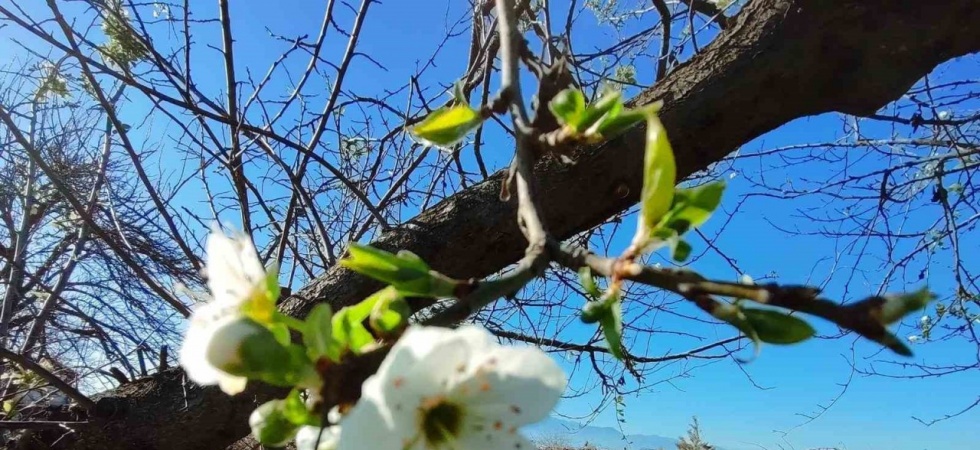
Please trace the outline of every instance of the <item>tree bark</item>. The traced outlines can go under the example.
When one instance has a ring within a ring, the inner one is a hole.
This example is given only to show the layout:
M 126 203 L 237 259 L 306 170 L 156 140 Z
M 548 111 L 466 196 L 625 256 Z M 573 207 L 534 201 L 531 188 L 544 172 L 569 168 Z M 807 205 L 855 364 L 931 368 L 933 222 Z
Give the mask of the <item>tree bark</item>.
M 914 0 L 754 0 L 729 22 L 729 26 L 701 53 L 631 101 L 636 106 L 664 99 L 661 117 L 675 149 L 679 176 L 685 177 L 710 166 L 744 143 L 793 119 L 830 111 L 867 115 L 906 92 L 915 82 L 945 60 L 980 50 L 980 34 L 965 24 L 980 22 L 980 9 L 973 0 L 918 1 Z M 96 417 L 54 447 L 78 449 L 220 449 L 248 434 L 247 417 L 255 406 L 277 392 L 255 385 L 237 397 L 229 398 L 216 389 L 196 387 L 185 381 L 177 368 L 152 378 L 136 381 L 100 395 Z M 499 172 L 488 180 L 451 197 L 383 235 L 374 245 L 390 250 L 407 249 L 419 255 L 435 269 L 457 278 L 486 277 L 519 259 L 526 244 L 516 225 L 514 204 L 498 201 L 502 176 Z M 601 145 L 580 149 L 572 166 L 549 160 L 540 162 L 536 171 L 540 184 L 540 209 L 554 237 L 567 238 L 596 225 L 637 202 L 642 180 L 643 130 L 638 128 Z M 283 303 L 284 311 L 301 317 L 318 302 L 327 301 L 338 307 L 353 304 L 381 286 L 336 266 Z

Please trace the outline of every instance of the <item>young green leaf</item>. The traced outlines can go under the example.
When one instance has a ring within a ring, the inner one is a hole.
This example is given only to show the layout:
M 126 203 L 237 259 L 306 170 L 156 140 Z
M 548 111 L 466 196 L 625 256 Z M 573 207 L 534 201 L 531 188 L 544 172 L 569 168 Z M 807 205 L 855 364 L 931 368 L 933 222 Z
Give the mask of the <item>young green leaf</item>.
M 375 338 L 366 327 L 365 323 L 370 318 L 378 303 L 390 303 L 401 297 L 399 291 L 392 285 L 376 292 L 358 304 L 341 309 L 333 318 L 332 325 L 333 337 L 337 355 L 343 350 L 347 349 L 358 355 L 366 346 L 375 342 Z
M 689 258 L 692 248 L 690 244 L 682 239 L 678 236 L 674 236 L 670 241 L 672 258 L 677 262 L 684 262 Z
M 737 304 L 723 304 L 710 312 L 715 317 L 726 322 L 735 327 L 739 330 L 752 341 L 755 355 L 759 355 L 761 348 L 761 339 L 754 327 L 742 310 Z
M 426 144 L 444 148 L 448 148 L 462 140 L 468 133 L 478 127 L 484 119 L 479 112 L 473 109 L 467 104 L 460 104 L 453 106 L 447 106 L 434 111 L 421 122 L 410 130 L 411 132 Z
M 606 313 L 600 317 L 599 322 L 608 345 L 611 354 L 617 359 L 621 360 L 624 358 L 622 342 L 622 333 L 623 329 L 622 320 L 622 305 L 618 292 L 610 302 Z
M 596 102 L 586 108 L 576 128 L 580 132 L 586 135 L 590 135 L 595 134 L 604 121 L 611 120 L 617 116 L 622 109 L 621 94 L 618 92 L 611 92 L 606 94 Z
M 395 286 L 402 295 L 407 296 L 446 297 L 452 296 L 455 288 L 455 282 L 445 277 L 430 271 L 429 266 L 416 255 L 406 251 L 401 251 L 396 255 L 368 246 L 352 243 L 349 249 L 350 257 L 341 260 L 342 265 L 357 272 Z
M 333 317 L 332 330 L 333 339 L 339 349 L 348 349 L 355 354 L 359 354 L 364 347 L 375 342 L 373 335 L 367 330 L 363 324 L 363 320 L 366 318 L 352 313 L 353 308 L 344 308 Z
M 799 318 L 776 311 L 763 309 L 742 309 L 742 313 L 755 331 L 760 340 L 767 343 L 786 345 L 801 342 L 810 338 L 815 334 L 815 330 L 806 322 Z
M 582 310 L 581 317 L 582 322 L 586 324 L 598 323 L 604 316 L 609 314 L 610 306 L 606 303 L 599 300 L 591 300 L 586 302 L 586 303 Z
M 331 349 L 334 345 L 332 326 L 332 320 L 333 316 L 332 309 L 327 303 L 321 303 L 315 306 L 306 318 L 303 333 L 303 342 L 306 347 L 308 356 L 312 361 L 316 361 L 323 357 L 331 355 Z
M 596 130 L 603 138 L 612 138 L 622 133 L 628 129 L 645 120 L 649 115 L 657 113 L 662 105 L 662 102 L 658 102 L 638 109 L 624 110 L 615 115 L 606 114 L 600 122 Z
M 321 421 L 318 415 L 309 410 L 300 395 L 300 390 L 293 388 L 280 405 L 283 416 L 290 422 L 296 425 L 302 425 L 319 426 Z
M 286 346 L 290 344 L 291 338 L 289 328 L 286 324 L 280 322 L 277 322 L 266 325 L 266 326 L 276 339 L 281 345 Z
M 658 226 L 675 230 L 680 235 L 703 224 L 719 205 L 725 188 L 725 183 L 720 181 L 704 184 L 690 189 L 677 189 L 674 195 L 674 200 L 669 212 L 665 215 Z
M 577 89 L 569 88 L 558 93 L 549 104 L 549 108 L 559 123 L 577 131 L 580 124 L 585 113 L 586 106 L 584 94 Z
M 369 317 L 369 323 L 372 329 L 383 335 L 392 333 L 408 325 L 408 320 L 412 312 L 406 300 L 395 291 L 393 295 L 388 295 L 378 298 L 373 307 Z
M 601 294 L 596 284 L 590 268 L 587 266 L 583 266 L 578 272 L 581 284 L 587 295 L 591 296 L 593 300 L 598 299 L 601 295 Z
M 674 187 L 676 176 L 676 169 L 673 152 L 663 127 L 656 115 L 650 114 L 647 118 L 647 132 L 646 149 L 644 161 L 644 183 L 641 191 L 639 224 L 632 245 L 641 251 L 646 249 L 651 243 L 651 235 L 657 227 L 659 221 L 670 209 L 674 194 Z
M 253 411 L 249 418 L 249 423 L 253 435 L 262 445 L 272 447 L 280 447 L 285 445 L 292 440 L 300 426 L 288 420 L 283 411 L 283 406 L 285 402 L 282 400 L 272 400 L 261 405 Z

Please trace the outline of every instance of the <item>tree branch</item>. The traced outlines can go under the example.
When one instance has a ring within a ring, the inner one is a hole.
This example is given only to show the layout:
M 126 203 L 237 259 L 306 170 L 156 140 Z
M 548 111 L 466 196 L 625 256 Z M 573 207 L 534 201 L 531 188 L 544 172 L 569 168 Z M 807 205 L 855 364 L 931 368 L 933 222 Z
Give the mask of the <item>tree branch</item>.
M 661 116 L 677 154 L 678 176 L 685 177 L 710 166 L 744 143 L 791 120 L 828 111 L 868 115 L 901 94 L 941 62 L 980 49 L 980 35 L 960 24 L 980 21 L 980 11 L 972 0 L 946 0 L 939 2 L 895 2 L 887 0 L 850 0 L 831 3 L 819 0 L 753 0 L 711 44 L 631 102 L 633 106 L 664 100 Z M 256 400 L 268 399 L 272 389 L 257 387 L 230 399 L 215 389 L 195 389 L 185 396 L 176 370 L 133 387 L 125 386 L 102 397 L 126 406 L 126 413 L 109 419 L 95 420 L 58 445 L 62 448 L 95 449 L 131 448 L 134 443 L 157 449 L 222 448 L 247 433 L 247 418 Z M 515 207 L 498 199 L 504 174 L 499 174 L 443 201 L 403 225 L 384 233 L 373 245 L 388 250 L 409 249 L 437 270 L 459 279 L 484 278 L 521 258 L 526 242 L 514 221 Z M 642 183 L 643 131 L 640 127 L 606 143 L 576 151 L 574 166 L 546 160 L 536 164 L 540 213 L 555 238 L 564 239 L 594 226 L 636 203 Z M 336 266 L 285 302 L 283 311 L 302 317 L 318 302 L 330 301 L 336 309 L 355 303 L 381 287 L 377 284 Z

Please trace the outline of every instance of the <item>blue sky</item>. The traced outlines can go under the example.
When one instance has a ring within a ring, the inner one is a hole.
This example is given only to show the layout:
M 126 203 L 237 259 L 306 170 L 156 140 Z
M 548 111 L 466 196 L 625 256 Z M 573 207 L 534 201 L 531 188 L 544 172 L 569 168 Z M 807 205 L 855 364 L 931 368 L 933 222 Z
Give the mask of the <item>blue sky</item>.
M 669 380 L 640 395 L 626 397 L 625 432 L 677 436 L 684 432 L 692 416 L 698 415 L 709 440 L 730 449 L 778 448 L 838 447 L 850 449 L 938 450 L 952 448 L 980 448 L 980 431 L 974 426 L 980 418 L 980 409 L 927 428 L 911 417 L 934 418 L 958 410 L 975 400 L 980 374 L 976 371 L 935 379 L 901 380 L 853 375 L 849 360 L 865 367 L 875 361 L 892 359 L 871 345 L 846 337 L 838 339 L 816 339 L 792 348 L 765 347 L 759 359 L 743 366 L 730 359 L 699 367 L 688 376 L 672 378 L 685 367 L 681 364 L 670 366 L 647 381 Z M 820 237 L 788 236 L 775 229 L 770 221 L 785 227 L 813 228 L 793 211 L 826 207 L 818 198 L 789 201 L 754 197 L 741 205 L 735 217 L 721 230 L 724 216 L 718 216 L 704 228 L 708 236 L 718 235 L 715 245 L 739 261 L 737 272 L 714 252 L 707 252 L 692 266 L 706 275 L 730 280 L 744 272 L 758 279 L 774 273 L 776 282 L 825 284 L 829 298 L 843 298 L 847 273 L 860 274 L 845 298 L 856 300 L 879 289 L 880 265 L 871 258 L 860 259 Z M 361 58 L 354 61 L 345 89 L 375 94 L 388 86 L 402 86 L 440 43 L 446 30 L 463 17 L 466 2 L 389 0 L 372 6 L 358 51 L 369 54 L 387 68 L 383 70 Z M 239 72 L 249 69 L 257 79 L 289 44 L 269 39 L 268 30 L 288 36 L 317 33 L 324 2 L 288 0 L 273 3 L 253 1 L 232 2 Z M 784 145 L 835 140 L 841 135 L 842 119 L 833 113 L 799 120 L 743 146 L 743 154 Z M 463 72 L 467 47 L 466 38 L 451 39 L 420 82 L 423 86 L 452 83 Z M 744 195 L 757 191 L 750 182 L 760 171 L 760 160 L 745 158 L 717 171 L 730 184 L 723 207 L 730 214 Z M 215 70 L 198 72 L 197 81 L 205 92 L 223 93 L 223 72 L 215 62 L 218 54 L 199 45 L 195 63 Z M 594 26 L 594 19 L 585 15 L 575 41 L 578 52 L 616 42 L 619 35 Z M 914 346 L 914 361 L 926 363 L 961 359 L 964 347 L 954 342 Z M 831 166 L 768 167 L 769 160 L 762 160 L 767 176 L 788 179 L 832 177 Z M 485 133 L 488 163 L 494 168 L 503 167 L 513 151 L 494 126 Z M 598 391 L 562 402 L 557 412 L 575 416 L 592 409 L 603 400 Z M 672 329 L 685 327 L 708 336 L 730 337 L 733 330 L 664 317 Z M 650 345 L 661 352 L 695 347 L 690 340 L 659 333 Z M 850 378 L 847 392 L 819 419 L 795 429 L 806 419 L 799 415 L 812 413 L 832 401 Z M 954 80 L 975 69 L 975 62 L 946 64 L 943 76 Z M 334 32 L 324 48 L 328 59 L 337 60 L 347 41 Z M 654 61 L 641 57 L 635 62 L 639 82 L 649 83 Z M 202 27 L 194 34 L 198 42 L 219 43 L 218 27 Z M 941 262 L 935 262 L 938 275 L 925 278 L 933 289 L 942 292 L 950 281 L 941 277 Z M 616 412 L 610 406 L 594 419 L 596 425 L 615 426 Z M 632 224 L 614 238 L 612 249 L 623 249 L 631 236 Z M 203 208 L 198 193 L 189 192 L 177 199 L 191 207 Z M 137 115 L 149 107 L 136 100 L 124 106 L 126 114 Z M 352 15 L 345 5 L 338 5 L 338 21 L 346 28 Z M 855 161 L 852 170 L 874 170 L 875 161 Z M 868 125 L 865 133 L 887 135 L 893 130 Z M 210 3 L 199 6 L 199 16 L 215 15 Z M 814 321 L 822 335 L 834 334 L 834 329 Z M 708 248 L 697 238 L 691 240 L 696 253 Z M 161 131 L 148 132 L 147 140 L 162 140 Z M 902 325 L 899 336 L 916 332 L 908 325 Z M 578 326 L 574 332 L 587 339 L 589 330 Z M 908 226 L 926 225 L 924 220 L 912 219 Z M 832 262 L 836 262 L 837 271 L 829 278 Z M 871 245 L 870 255 L 884 250 Z M 572 384 L 587 381 L 578 374 Z M 236 224 L 234 215 L 222 218 Z M 456 29 L 466 32 L 465 22 Z

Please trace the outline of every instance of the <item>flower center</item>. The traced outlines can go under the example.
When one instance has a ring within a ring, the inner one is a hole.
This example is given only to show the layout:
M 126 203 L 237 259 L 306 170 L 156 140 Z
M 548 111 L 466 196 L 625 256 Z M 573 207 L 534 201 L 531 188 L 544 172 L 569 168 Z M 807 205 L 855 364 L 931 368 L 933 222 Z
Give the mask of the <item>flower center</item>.
M 457 437 L 460 433 L 462 427 L 463 417 L 463 408 L 456 404 L 449 402 L 445 399 L 439 399 L 429 405 L 424 405 L 421 414 L 421 430 L 427 443 L 429 448 L 437 448 L 442 444 L 447 442 Z

